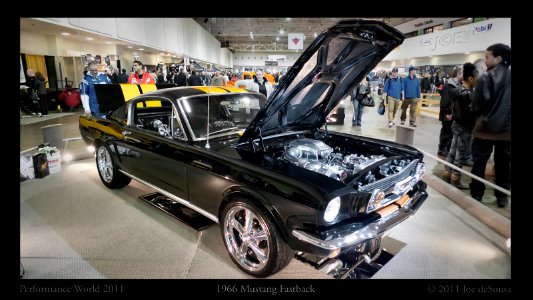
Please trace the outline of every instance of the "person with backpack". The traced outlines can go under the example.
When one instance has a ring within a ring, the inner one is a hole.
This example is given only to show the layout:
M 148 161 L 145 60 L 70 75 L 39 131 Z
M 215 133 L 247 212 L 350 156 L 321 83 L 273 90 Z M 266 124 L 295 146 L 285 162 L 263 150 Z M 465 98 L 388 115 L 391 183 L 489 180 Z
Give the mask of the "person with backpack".
M 392 70 L 391 76 L 385 81 L 383 92 L 383 98 L 387 99 L 388 111 L 388 127 L 390 128 L 395 125 L 394 121 L 395 115 L 397 111 L 401 104 L 401 97 L 403 90 L 402 78 L 398 76 L 398 70 L 395 66 Z
M 451 163 L 460 168 L 468 161 L 475 122 L 474 115 L 471 110 L 471 106 L 473 94 L 473 88 L 478 76 L 478 71 L 473 63 L 465 63 L 462 68 L 462 72 L 463 84 L 455 88 L 450 88 L 448 95 L 451 103 L 451 112 L 453 116 L 453 121 L 451 127 L 453 135 L 450 149 L 447 156 L 447 162 Z M 454 169 L 452 170 L 449 166 L 445 166 L 444 180 L 453 185 L 459 189 L 467 189 L 469 188 L 461 184 L 461 173 Z

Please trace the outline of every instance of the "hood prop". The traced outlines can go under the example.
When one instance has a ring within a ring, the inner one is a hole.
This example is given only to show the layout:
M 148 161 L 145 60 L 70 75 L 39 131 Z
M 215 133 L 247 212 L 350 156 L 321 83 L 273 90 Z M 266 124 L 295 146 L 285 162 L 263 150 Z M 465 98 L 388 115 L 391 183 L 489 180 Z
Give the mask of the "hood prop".
M 262 134 L 260 126 L 258 129 L 259 129 L 259 139 L 261 144 L 262 150 L 265 150 L 265 146 L 264 146 Z M 254 144 L 253 139 L 250 140 L 252 147 L 253 151 L 256 152 L 259 150 L 257 149 L 256 149 Z

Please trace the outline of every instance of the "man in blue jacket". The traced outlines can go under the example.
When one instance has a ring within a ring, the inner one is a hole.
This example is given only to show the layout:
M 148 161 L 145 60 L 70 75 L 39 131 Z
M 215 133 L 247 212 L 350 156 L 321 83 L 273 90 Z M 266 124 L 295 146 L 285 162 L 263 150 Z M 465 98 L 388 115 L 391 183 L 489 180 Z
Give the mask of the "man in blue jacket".
M 410 107 L 410 127 L 416 127 L 416 110 L 417 102 L 419 101 L 421 92 L 420 89 L 420 80 L 416 76 L 416 68 L 412 66 L 409 69 L 409 75 L 403 79 L 403 86 L 404 100 L 402 104 L 401 124 L 404 125 L 406 118 L 406 111 L 409 105 Z
M 92 115 L 98 117 L 105 117 L 105 112 L 100 112 L 99 105 L 94 87 L 97 84 L 111 84 L 110 79 L 104 74 L 99 74 L 97 68 L 97 64 L 94 62 L 90 62 L 88 65 L 89 72 L 85 75 L 80 84 L 80 88 L 81 100 L 86 115 Z
M 397 111 L 401 103 L 401 94 L 403 91 L 402 79 L 398 75 L 398 70 L 395 66 L 392 70 L 391 76 L 387 79 L 384 85 L 383 95 L 388 101 L 388 120 L 389 124 L 388 125 L 390 129 L 394 124 L 394 118 Z

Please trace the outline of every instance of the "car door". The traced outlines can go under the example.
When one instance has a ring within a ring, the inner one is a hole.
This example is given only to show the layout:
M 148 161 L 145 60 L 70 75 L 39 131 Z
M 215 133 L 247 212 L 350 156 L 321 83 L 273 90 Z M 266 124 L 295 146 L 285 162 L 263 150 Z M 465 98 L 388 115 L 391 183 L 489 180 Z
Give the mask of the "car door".
M 187 189 L 186 170 L 183 153 L 186 141 L 182 128 L 181 122 L 173 103 L 168 99 L 160 97 L 150 96 L 129 100 L 131 101 L 128 120 L 128 125 L 122 133 L 124 137 L 116 142 L 117 151 L 123 166 L 124 171 L 133 177 L 144 181 L 162 190 L 185 200 L 187 199 Z

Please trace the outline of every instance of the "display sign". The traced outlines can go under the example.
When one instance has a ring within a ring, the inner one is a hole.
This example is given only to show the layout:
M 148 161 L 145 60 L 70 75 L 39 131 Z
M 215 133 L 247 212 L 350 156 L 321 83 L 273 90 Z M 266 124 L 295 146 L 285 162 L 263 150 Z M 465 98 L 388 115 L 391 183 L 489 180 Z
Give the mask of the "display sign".
M 303 45 L 304 35 L 303 33 L 289 33 L 288 36 L 288 49 L 295 49 L 293 50 L 303 49 Z
M 436 26 L 445 23 L 457 20 L 462 18 L 418 18 L 394 27 L 403 33 L 409 33 L 418 30 Z
M 285 55 L 268 55 L 268 60 L 271 61 L 283 61 L 283 62 L 287 60 L 287 56 Z
M 265 61 L 265 66 L 278 66 L 278 62 L 276 61 Z

